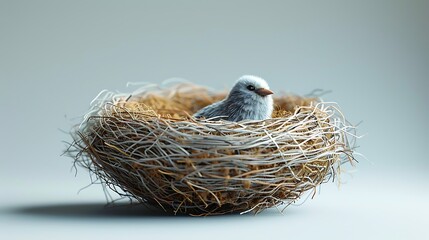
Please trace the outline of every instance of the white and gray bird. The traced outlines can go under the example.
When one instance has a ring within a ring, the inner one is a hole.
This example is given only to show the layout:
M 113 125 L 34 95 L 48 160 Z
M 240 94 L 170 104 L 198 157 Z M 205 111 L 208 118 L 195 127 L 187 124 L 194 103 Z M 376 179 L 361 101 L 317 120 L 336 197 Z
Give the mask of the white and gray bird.
M 273 100 L 271 94 L 273 94 L 265 80 L 259 77 L 250 75 L 244 75 L 238 79 L 236 83 L 226 98 L 218 102 L 216 102 L 201 109 L 193 115 L 195 118 L 199 118 L 203 117 L 207 119 L 218 120 L 222 119 L 224 120 L 236 122 L 243 120 L 262 120 L 270 118 L 273 110 Z

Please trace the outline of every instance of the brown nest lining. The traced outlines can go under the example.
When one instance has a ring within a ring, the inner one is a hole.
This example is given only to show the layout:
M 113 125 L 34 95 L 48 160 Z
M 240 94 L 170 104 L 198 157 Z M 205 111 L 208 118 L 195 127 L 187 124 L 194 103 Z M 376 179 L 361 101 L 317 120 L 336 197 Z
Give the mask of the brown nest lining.
M 259 212 L 267 208 L 284 204 L 288 205 L 298 199 L 304 192 L 315 188 L 339 172 L 342 163 L 347 162 L 353 163 L 353 149 L 349 143 L 348 137 L 353 136 L 350 132 L 353 128 L 345 120 L 335 105 L 321 102 L 314 98 L 282 95 L 274 98 L 275 108 L 273 118 L 261 121 L 245 121 L 237 122 L 197 120 L 190 116 L 199 109 L 223 98 L 226 94 L 215 94 L 201 87 L 189 84 L 182 84 L 173 87 L 152 89 L 146 88 L 138 93 L 130 94 L 103 93 L 94 100 L 91 109 L 80 126 L 72 134 L 74 141 L 69 151 L 77 163 L 92 172 L 101 183 L 123 196 L 129 196 L 136 199 L 140 202 L 158 206 L 168 211 L 198 215 L 210 215 L 231 212 Z

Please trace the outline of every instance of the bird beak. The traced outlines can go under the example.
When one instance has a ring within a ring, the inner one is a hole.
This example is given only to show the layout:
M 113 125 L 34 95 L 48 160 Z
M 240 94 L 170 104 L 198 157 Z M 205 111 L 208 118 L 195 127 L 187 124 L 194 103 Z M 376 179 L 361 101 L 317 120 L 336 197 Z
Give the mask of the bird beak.
M 265 96 L 270 95 L 275 93 L 271 91 L 271 90 L 263 88 L 258 88 L 260 89 L 256 89 L 255 91 L 258 95 L 263 96 Z

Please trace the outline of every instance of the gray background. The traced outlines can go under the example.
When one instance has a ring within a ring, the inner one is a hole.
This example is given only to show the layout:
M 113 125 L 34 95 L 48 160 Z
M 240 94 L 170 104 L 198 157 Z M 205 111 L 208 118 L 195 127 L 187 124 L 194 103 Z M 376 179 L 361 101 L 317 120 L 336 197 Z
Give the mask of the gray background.
M 1 131 L 0 146 L 2 154 L 0 172 L 1 193 L 0 222 L 2 239 L 77 239 L 157 236 L 178 239 L 256 238 L 265 237 L 400 239 L 424 238 L 428 211 L 427 203 L 429 199 L 427 169 L 428 129 L 429 49 L 429 1 L 151 1 L 8 1 L 0 0 L 0 87 Z M 351 123 L 362 122 L 358 133 L 366 136 L 358 142 L 361 147 L 356 150 L 365 155 L 356 168 L 349 168 L 349 173 L 343 175 L 344 184 L 339 188 L 334 184 L 325 184 L 317 195 L 300 206 L 291 206 L 282 216 L 274 209 L 257 216 L 228 216 L 209 218 L 168 217 L 142 209 L 104 209 L 105 198 L 100 186 L 91 186 L 77 194 L 78 190 L 89 184 L 88 174 L 79 170 L 76 177 L 71 169 L 72 160 L 60 156 L 70 138 L 65 132 L 88 110 L 89 103 L 102 89 L 133 91 L 125 86 L 127 82 L 159 82 L 172 77 L 180 77 L 221 90 L 227 90 L 239 76 L 245 74 L 256 74 L 266 79 L 273 90 L 305 94 L 317 88 L 332 90 L 323 100 L 337 102 Z

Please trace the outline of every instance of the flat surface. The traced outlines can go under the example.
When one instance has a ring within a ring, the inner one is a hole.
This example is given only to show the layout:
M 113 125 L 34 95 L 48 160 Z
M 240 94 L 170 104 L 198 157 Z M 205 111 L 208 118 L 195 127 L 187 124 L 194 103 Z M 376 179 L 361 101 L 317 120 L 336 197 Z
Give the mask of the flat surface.
M 106 207 L 99 186 L 92 186 L 76 194 L 76 185 L 72 178 L 64 178 L 54 183 L 25 184 L 19 189 L 7 189 L 8 195 L 2 197 L 3 204 L 0 210 L 1 238 L 7 239 L 116 239 L 124 236 L 145 238 L 155 237 L 165 239 L 217 239 L 221 238 L 230 239 L 234 238 L 265 239 L 280 237 L 307 239 L 425 239 L 429 236 L 426 230 L 429 211 L 426 205 L 429 200 L 427 188 L 428 178 L 421 173 L 417 173 L 398 179 L 399 173 L 389 172 L 396 175 L 383 174 L 383 178 L 377 177 L 382 169 L 372 168 L 374 176 L 357 173 L 339 188 L 334 184 L 325 184 L 316 195 L 299 206 L 290 206 L 282 214 L 275 209 L 271 209 L 256 215 L 251 214 L 243 215 L 234 214 L 222 216 L 204 217 L 172 216 L 158 210 L 148 209 L 142 206 L 119 205 Z M 50 190 L 45 187 L 52 186 Z
M 135 1 L 85 0 L 61 1 L 0 0 L 0 165 L 0 239 L 144 239 L 153 237 L 167 239 L 429 239 L 427 231 L 429 192 L 428 158 L 429 86 L 429 1 L 373 0 L 351 1 L 338 0 L 316 1 Z M 90 182 L 88 174 L 80 169 L 74 177 L 71 159 L 61 156 L 70 140 L 68 132 L 85 114 L 92 99 L 103 89 L 131 93 L 137 86 L 126 87 L 127 82 L 158 82 L 177 76 L 218 90 L 228 90 L 237 78 L 245 74 L 258 75 L 265 78 L 276 95 L 285 92 L 307 94 L 316 89 L 331 90 L 323 97 L 325 101 L 337 102 L 347 119 L 354 124 L 360 123 L 357 134 L 366 136 L 358 141 L 358 149 L 366 158 L 358 156 L 360 162 L 352 175 L 344 173 L 340 189 L 333 183 L 323 185 L 314 197 L 300 206 L 291 206 L 281 215 L 274 209 L 256 215 L 231 215 L 201 218 L 168 216 L 158 211 L 128 207 L 104 208 L 106 202 L 101 186 L 91 186 L 77 193 Z

